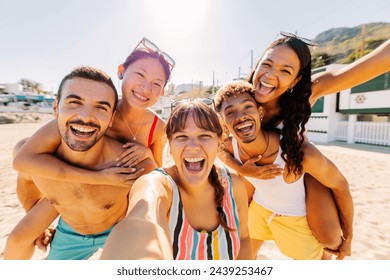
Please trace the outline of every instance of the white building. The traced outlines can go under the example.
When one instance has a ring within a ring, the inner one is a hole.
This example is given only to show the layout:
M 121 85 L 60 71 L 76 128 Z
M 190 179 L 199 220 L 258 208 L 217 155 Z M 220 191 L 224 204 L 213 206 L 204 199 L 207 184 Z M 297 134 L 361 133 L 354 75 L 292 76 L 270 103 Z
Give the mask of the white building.
M 344 91 L 326 96 L 318 100 L 312 109 L 312 114 L 307 126 L 307 135 L 311 141 L 320 142 L 344 141 L 350 143 L 363 143 L 390 146 L 390 72 L 388 72 L 360 85 Z M 345 65 L 334 64 L 313 70 L 314 74 L 322 71 L 339 69 Z
M 192 91 L 194 89 L 199 89 L 203 87 L 203 83 L 201 82 L 198 83 L 184 84 L 177 85 L 175 88 L 174 92 L 175 96 L 179 95 L 183 93 Z
M 0 84 L 0 93 L 3 94 L 16 94 L 14 95 L 21 93 L 19 92 L 23 92 L 23 87 L 21 84 L 17 83 L 8 83 L 4 84 Z

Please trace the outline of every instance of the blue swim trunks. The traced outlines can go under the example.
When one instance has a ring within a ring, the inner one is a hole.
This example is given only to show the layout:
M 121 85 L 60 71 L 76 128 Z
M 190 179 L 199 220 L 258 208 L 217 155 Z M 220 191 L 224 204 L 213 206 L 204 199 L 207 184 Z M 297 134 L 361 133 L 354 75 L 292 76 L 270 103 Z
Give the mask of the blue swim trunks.
M 93 255 L 98 249 L 103 247 L 108 236 L 114 226 L 105 231 L 98 234 L 87 235 L 83 235 L 78 233 L 71 228 L 62 218 L 60 218 L 55 232 L 54 237 L 50 245 L 50 248 L 48 256 L 48 260 L 82 260 L 87 259 Z

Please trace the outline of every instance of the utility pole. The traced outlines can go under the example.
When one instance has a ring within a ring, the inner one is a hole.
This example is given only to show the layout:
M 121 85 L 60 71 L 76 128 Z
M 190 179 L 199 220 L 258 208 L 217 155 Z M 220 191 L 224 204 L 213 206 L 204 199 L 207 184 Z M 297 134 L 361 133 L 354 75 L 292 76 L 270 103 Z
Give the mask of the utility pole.
M 238 79 L 242 78 L 241 77 L 241 67 L 239 66 Z
M 251 50 L 251 62 L 250 73 L 253 69 L 253 50 Z
M 213 70 L 213 78 L 212 89 L 212 93 L 214 97 L 215 91 L 215 73 Z
M 360 52 L 359 57 L 362 57 L 364 55 L 365 43 L 365 35 L 366 31 L 365 24 L 362 25 L 362 29 L 361 34 L 362 32 L 362 37 L 360 45 Z

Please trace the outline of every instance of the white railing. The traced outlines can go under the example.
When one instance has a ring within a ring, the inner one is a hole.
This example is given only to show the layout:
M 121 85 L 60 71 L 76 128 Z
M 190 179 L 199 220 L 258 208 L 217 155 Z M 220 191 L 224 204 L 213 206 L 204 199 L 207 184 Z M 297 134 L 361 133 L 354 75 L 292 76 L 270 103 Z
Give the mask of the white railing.
M 377 145 L 390 146 L 390 122 L 366 122 L 362 121 L 360 122 L 355 122 L 354 133 L 353 138 L 353 142 L 360 143 L 372 144 Z M 348 135 L 348 121 L 338 121 L 337 124 L 336 140 L 341 141 L 347 141 Z
M 354 142 L 373 144 L 390 146 L 390 123 L 386 122 L 356 122 L 354 133 Z
M 342 141 L 346 142 L 347 141 L 348 131 L 348 121 L 338 121 L 337 123 L 336 136 L 336 140 L 338 141 Z

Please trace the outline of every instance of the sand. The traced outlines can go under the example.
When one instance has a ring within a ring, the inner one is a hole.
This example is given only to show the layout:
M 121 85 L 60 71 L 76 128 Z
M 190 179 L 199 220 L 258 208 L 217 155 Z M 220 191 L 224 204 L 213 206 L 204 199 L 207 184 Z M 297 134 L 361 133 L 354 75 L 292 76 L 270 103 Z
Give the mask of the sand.
M 318 148 L 335 163 L 348 180 L 355 205 L 354 236 L 352 244 L 352 253 L 348 260 L 390 260 L 390 152 L 390 148 L 386 147 L 340 143 L 331 143 L 329 144 L 317 144 Z M 43 117 L 25 117 L 17 123 L 5 124 L 0 124 L 0 213 L 0 259 L 2 259 L 7 237 L 15 225 L 24 216 L 24 210 L 20 205 L 15 192 L 16 173 L 12 168 L 12 149 L 17 141 L 30 135 L 51 117 L 47 115 Z M 287 258 L 281 254 L 273 242 L 267 242 L 259 252 L 258 259 L 279 260 Z M 43 259 L 45 255 L 37 250 L 34 259 Z M 0 121 L 2 116 L 0 113 Z

